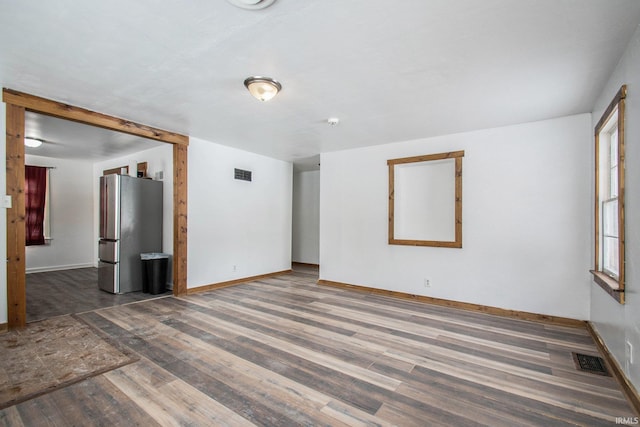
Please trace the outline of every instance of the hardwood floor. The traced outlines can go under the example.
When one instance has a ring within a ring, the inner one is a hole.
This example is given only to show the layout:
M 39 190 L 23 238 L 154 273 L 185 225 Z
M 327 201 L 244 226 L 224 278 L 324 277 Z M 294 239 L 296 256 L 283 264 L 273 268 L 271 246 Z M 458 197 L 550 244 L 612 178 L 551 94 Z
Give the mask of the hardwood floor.
M 155 298 L 159 296 L 146 293 L 138 292 L 116 295 L 101 291 L 98 287 L 98 275 L 97 268 L 81 268 L 75 269 L 26 274 L 27 310 L 27 322 L 31 322 L 67 314 L 80 313 L 106 307 L 114 306 L 147 299 Z
M 350 425 L 561 426 L 565 425 L 614 426 L 616 417 L 635 417 L 614 379 L 575 370 L 571 351 L 597 355 L 597 350 L 587 330 L 522 321 L 317 285 L 314 271 L 294 272 L 290 274 L 180 298 L 169 297 L 92 311 L 76 316 L 114 344 L 136 354 L 139 361 L 0 411 L 0 425 L 123 425 L 228 425 L 237 426 Z

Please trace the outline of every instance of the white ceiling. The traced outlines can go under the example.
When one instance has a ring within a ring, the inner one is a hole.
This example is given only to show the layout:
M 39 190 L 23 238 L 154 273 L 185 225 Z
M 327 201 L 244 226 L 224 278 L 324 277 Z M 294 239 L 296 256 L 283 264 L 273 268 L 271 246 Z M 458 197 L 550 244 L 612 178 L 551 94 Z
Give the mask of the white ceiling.
M 83 0 L 29 1 L 0 0 L 0 82 L 2 86 L 292 162 L 324 152 L 546 119 L 589 111 L 640 20 L 640 0 L 278 0 L 264 10 L 244 10 L 224 0 L 125 0 L 90 2 Z M 266 104 L 252 98 L 242 84 L 249 75 L 267 75 L 282 82 L 283 92 Z M 340 117 L 340 125 L 331 128 L 326 122 L 328 117 Z
M 44 140 L 43 144 L 37 148 L 24 147 L 26 154 L 57 158 L 62 158 L 76 160 L 88 160 L 94 162 L 123 156 L 156 147 L 164 143 L 123 133 L 122 133 L 30 112 L 26 112 L 25 117 L 25 136 Z

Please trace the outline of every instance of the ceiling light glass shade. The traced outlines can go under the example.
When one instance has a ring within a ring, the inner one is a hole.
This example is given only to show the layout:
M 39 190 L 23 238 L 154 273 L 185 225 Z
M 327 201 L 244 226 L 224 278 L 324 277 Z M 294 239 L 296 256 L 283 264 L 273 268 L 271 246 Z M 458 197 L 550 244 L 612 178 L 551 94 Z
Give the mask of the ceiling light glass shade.
M 276 0 L 228 0 L 228 2 L 240 8 L 253 10 L 262 9 L 267 7 L 271 5 Z
M 24 140 L 25 147 L 26 146 L 32 148 L 36 148 L 40 146 L 41 146 L 43 141 L 41 139 L 26 137 Z
M 244 84 L 252 95 L 257 99 L 261 101 L 267 101 L 275 97 L 282 88 L 281 84 L 272 78 L 267 77 L 253 76 L 245 79 Z

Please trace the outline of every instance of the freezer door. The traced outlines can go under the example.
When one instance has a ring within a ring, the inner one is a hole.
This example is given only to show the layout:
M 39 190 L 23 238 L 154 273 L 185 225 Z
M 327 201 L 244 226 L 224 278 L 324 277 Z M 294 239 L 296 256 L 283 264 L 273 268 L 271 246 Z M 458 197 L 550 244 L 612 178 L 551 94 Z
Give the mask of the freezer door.
M 119 261 L 119 241 L 107 240 L 101 239 L 99 242 L 99 260 L 114 263 Z
M 116 240 L 120 238 L 120 175 L 114 174 L 100 177 L 100 225 L 99 234 L 101 239 L 107 239 Z
M 119 263 L 110 263 L 99 261 L 98 270 L 98 284 L 100 289 L 104 291 L 116 294 L 120 293 L 119 284 Z

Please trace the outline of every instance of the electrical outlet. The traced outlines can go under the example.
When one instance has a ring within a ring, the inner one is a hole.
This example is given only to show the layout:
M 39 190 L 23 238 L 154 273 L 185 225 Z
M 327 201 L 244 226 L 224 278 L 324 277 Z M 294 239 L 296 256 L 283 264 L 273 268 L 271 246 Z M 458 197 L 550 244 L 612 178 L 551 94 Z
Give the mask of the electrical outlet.
M 425 278 L 424 281 L 424 286 L 425 288 L 429 288 L 431 287 L 430 282 L 430 280 Z
M 634 363 L 633 358 L 633 346 L 629 340 L 627 340 L 626 343 L 627 359 L 630 365 Z

